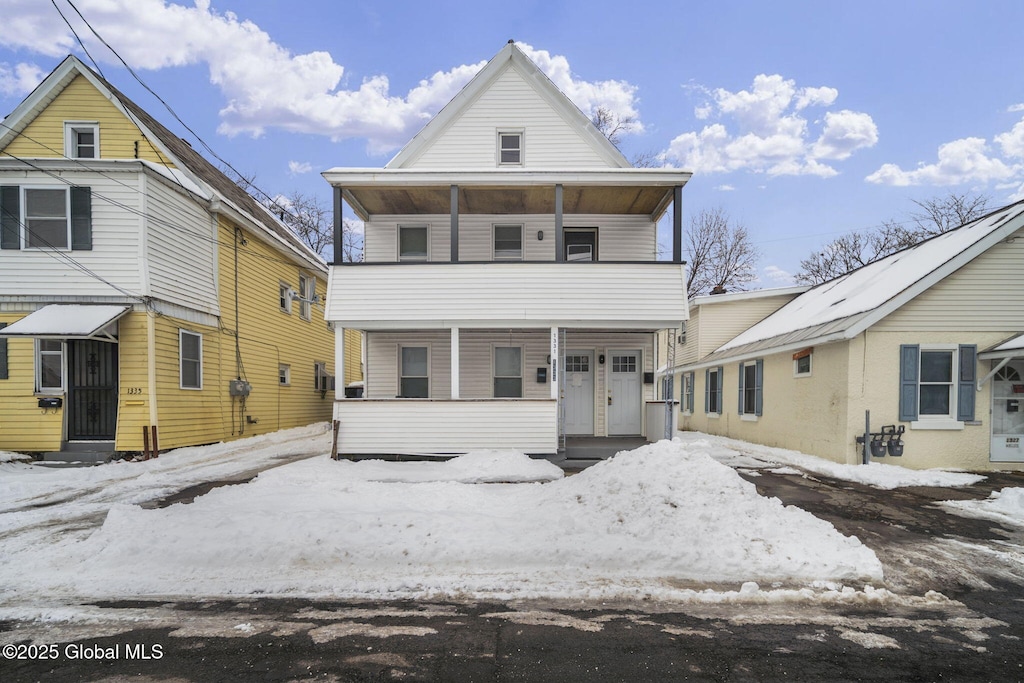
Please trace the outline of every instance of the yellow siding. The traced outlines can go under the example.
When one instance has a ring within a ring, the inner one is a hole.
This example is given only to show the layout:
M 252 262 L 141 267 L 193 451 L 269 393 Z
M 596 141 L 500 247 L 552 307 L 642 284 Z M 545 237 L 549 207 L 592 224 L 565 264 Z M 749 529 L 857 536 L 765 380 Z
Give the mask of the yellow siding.
M 115 444 L 115 449 L 119 451 L 143 451 L 142 429 L 151 425 L 150 415 L 147 348 L 147 314 L 143 312 L 133 312 L 120 319 L 118 326 L 119 343 L 118 354 L 119 361 L 117 426 Z
M 82 76 L 77 76 L 26 128 L 4 151 L 12 156 L 33 158 L 64 157 L 64 121 L 99 122 L 100 158 L 125 159 L 141 158 L 155 163 L 171 165 L 170 160 L 159 153 L 154 145 L 144 137 L 140 129 Z M 134 148 L 138 142 L 138 155 Z
M 246 244 L 238 244 L 238 287 L 239 299 L 236 324 L 235 288 L 235 255 L 232 246 L 220 248 L 219 289 L 223 333 L 219 335 L 223 364 L 215 389 L 224 401 L 227 432 L 224 439 L 242 432 L 247 436 L 331 419 L 333 395 L 330 391 L 324 396 L 314 388 L 314 363 L 325 362 L 329 374 L 334 375 L 334 334 L 324 321 L 322 304 L 312 306 L 311 321 L 300 318 L 300 302 L 294 301 L 291 314 L 283 312 L 279 304 L 279 288 L 282 281 L 298 292 L 300 273 L 316 277 L 316 292 L 323 301 L 326 297 L 326 279 L 324 274 L 301 268 L 285 260 L 281 254 L 247 231 L 242 232 Z M 346 355 L 353 374 L 344 381 L 358 380 L 361 354 L 358 332 L 352 330 L 353 336 L 347 336 Z M 253 387 L 244 405 L 228 396 L 228 381 L 242 375 Z M 235 241 L 235 227 L 222 218 L 219 228 L 221 245 L 231 245 Z M 278 371 L 281 364 L 289 365 L 291 380 L 287 387 L 280 384 Z M 240 365 L 236 360 L 234 333 L 236 326 L 239 332 Z
M 34 388 L 35 384 L 34 343 L 32 339 L 9 339 L 8 344 L 9 379 L 0 381 L 0 450 L 17 451 L 39 451 L 60 450 L 63 431 L 63 409 L 44 411 L 38 407 Z M 27 314 L 0 314 L 0 322 L 12 324 Z

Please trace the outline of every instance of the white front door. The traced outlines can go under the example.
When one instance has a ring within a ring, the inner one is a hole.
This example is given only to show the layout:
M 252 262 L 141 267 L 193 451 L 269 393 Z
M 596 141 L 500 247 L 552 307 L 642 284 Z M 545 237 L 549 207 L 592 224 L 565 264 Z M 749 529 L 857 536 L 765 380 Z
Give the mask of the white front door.
M 613 350 L 608 353 L 610 357 L 610 373 L 607 411 L 608 435 L 640 435 L 642 431 L 642 369 L 641 352 L 637 350 L 619 351 Z
M 594 435 L 594 354 L 590 351 L 567 351 L 565 355 L 565 399 L 564 403 L 565 417 L 565 434 L 570 435 Z
M 990 456 L 991 461 L 1024 462 L 1024 446 L 1021 442 L 1024 431 L 1024 361 L 1014 361 L 1002 368 L 994 377 L 992 383 L 992 436 Z

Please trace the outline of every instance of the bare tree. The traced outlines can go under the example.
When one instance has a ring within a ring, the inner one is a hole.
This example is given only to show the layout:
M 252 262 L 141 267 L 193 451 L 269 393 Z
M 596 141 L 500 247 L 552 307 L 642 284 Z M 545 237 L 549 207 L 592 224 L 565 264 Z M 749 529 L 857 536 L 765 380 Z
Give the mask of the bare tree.
M 906 222 L 890 220 L 883 222 L 879 228 L 869 231 L 853 231 L 834 240 L 800 262 L 801 269 L 795 278 L 797 282 L 808 284 L 819 284 L 840 276 L 874 261 L 965 224 L 987 213 L 990 199 L 986 195 L 952 194 L 946 196 L 915 202 L 922 210 L 911 214 Z
M 744 226 L 731 220 L 726 212 L 720 208 L 702 210 L 691 219 L 690 229 L 684 237 L 684 250 L 688 265 L 687 295 L 691 297 L 725 289 L 742 290 L 750 283 L 756 280 L 756 264 L 760 254 L 749 238 L 749 234 Z
M 272 212 L 315 252 L 326 258 L 333 258 L 334 233 L 333 212 L 327 208 L 319 197 L 295 191 L 288 195 L 280 195 L 264 203 L 268 210 Z M 342 233 L 342 258 L 344 262 L 357 262 L 363 259 L 363 246 L 362 227 L 359 222 L 344 218 Z
M 618 146 L 622 134 L 629 132 L 636 123 L 636 116 L 621 116 L 604 106 L 599 106 L 594 112 L 591 118 L 592 122 L 597 128 L 613 145 Z

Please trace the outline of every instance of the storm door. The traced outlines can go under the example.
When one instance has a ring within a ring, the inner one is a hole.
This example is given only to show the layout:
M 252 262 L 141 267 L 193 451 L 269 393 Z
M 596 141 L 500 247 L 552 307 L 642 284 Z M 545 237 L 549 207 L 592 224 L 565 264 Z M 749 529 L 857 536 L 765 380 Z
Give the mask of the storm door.
M 594 435 L 594 380 L 593 351 L 568 351 L 565 355 L 565 402 L 564 406 L 565 416 L 565 434 L 570 435 Z
M 101 441 L 111 441 L 115 439 L 118 395 L 118 344 L 92 340 L 68 341 L 69 356 L 68 365 L 68 441 L 92 440 Z
M 609 354 L 611 362 L 607 409 L 608 435 L 640 435 L 642 431 L 642 371 L 641 354 L 639 350 L 623 351 L 611 350 Z
M 1020 443 L 1024 432 L 1024 361 L 1014 361 L 998 371 L 992 380 L 992 436 L 990 460 L 995 461 L 1024 461 L 1024 446 Z

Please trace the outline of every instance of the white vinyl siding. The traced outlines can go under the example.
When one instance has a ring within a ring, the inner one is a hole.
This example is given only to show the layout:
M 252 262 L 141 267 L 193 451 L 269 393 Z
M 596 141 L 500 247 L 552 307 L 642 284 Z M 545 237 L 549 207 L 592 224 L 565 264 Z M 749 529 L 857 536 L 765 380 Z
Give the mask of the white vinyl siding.
M 400 348 L 404 346 L 410 347 L 425 346 L 429 349 L 428 363 L 430 396 L 436 398 L 446 398 L 450 396 L 450 333 L 446 330 L 440 331 L 433 330 L 413 333 L 366 333 L 366 384 L 364 396 L 368 398 L 394 398 L 400 396 L 400 377 L 399 368 Z
M 148 229 L 145 245 L 149 282 L 149 293 L 161 299 L 216 315 L 219 311 L 216 282 L 216 234 L 213 217 L 197 204 L 159 179 L 146 177 L 143 185 L 146 189 L 145 212 L 149 218 L 143 219 Z M 231 258 L 231 244 L 221 246 L 223 258 Z M 101 226 L 94 217 L 94 233 Z M 102 204 L 94 199 L 94 207 Z
M 55 259 L 49 251 L 32 249 L 18 250 L 0 250 L 0 271 L 4 276 L 3 294 L 7 296 L 27 296 L 49 298 L 70 295 L 97 297 L 122 296 L 115 286 L 133 293 L 140 293 L 142 289 L 139 243 L 143 222 L 143 204 L 139 190 L 139 174 L 107 169 L 101 174 L 71 172 L 63 174 L 63 179 L 77 185 L 91 188 L 92 234 L 92 250 L 71 252 L 75 261 L 111 284 L 105 283 L 60 259 Z M 38 171 L 19 171 L 18 185 L 28 187 L 67 190 L 67 183 Z
M 555 401 L 549 399 L 528 401 L 512 400 L 409 401 L 393 400 L 344 400 L 335 402 L 334 415 L 339 422 L 339 454 L 445 453 L 449 454 L 494 448 L 498 445 L 528 453 L 554 453 L 557 449 L 557 410 Z
M 513 68 L 507 68 L 455 121 L 451 122 L 430 147 L 404 165 L 405 168 L 493 168 L 495 164 L 497 130 L 524 130 L 528 132 L 528 150 L 524 148 L 525 168 L 588 168 L 609 166 L 582 135 L 580 129 L 567 121 Z
M 561 327 L 595 326 L 622 329 L 673 327 L 686 313 L 684 265 L 665 262 L 638 264 L 609 264 L 512 263 L 412 264 L 403 267 L 383 266 L 342 267 L 333 269 L 325 318 L 343 327 L 368 330 L 444 327 L 529 327 L 533 321 L 569 321 Z
M 459 258 L 464 261 L 487 261 L 493 258 L 493 226 L 497 224 L 523 224 L 523 259 L 529 261 L 555 261 L 554 215 L 534 214 L 520 215 L 468 214 L 459 216 Z M 598 227 L 599 261 L 652 261 L 656 259 L 657 249 L 656 225 L 642 216 L 619 215 L 565 214 L 564 227 Z M 365 262 L 394 262 L 398 253 L 398 225 L 430 223 L 429 238 L 429 252 L 433 261 L 450 261 L 450 216 L 446 214 L 431 214 L 421 216 L 375 215 L 365 224 Z M 543 231 L 543 239 L 538 239 L 538 231 Z

